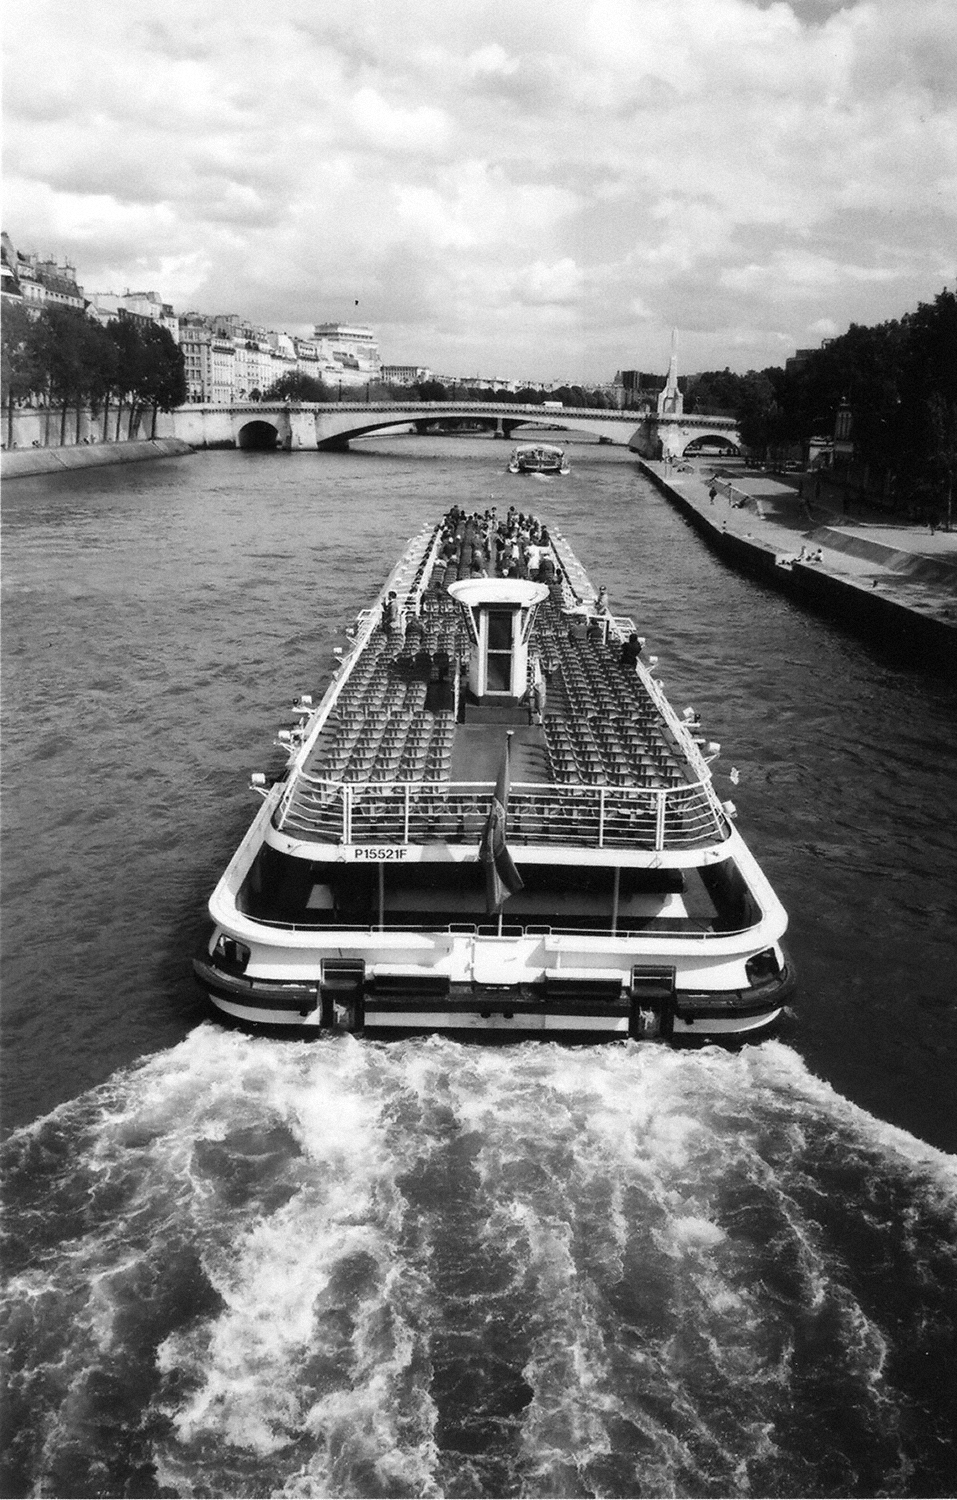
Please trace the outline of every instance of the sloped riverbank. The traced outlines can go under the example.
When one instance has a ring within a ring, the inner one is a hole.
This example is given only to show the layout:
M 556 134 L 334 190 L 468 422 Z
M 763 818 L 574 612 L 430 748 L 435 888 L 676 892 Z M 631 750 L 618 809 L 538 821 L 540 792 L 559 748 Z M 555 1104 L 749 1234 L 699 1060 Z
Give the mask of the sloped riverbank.
M 135 463 L 157 458 L 185 456 L 194 452 L 192 446 L 178 438 L 157 438 L 114 443 L 4 450 L 0 456 L 0 475 L 4 481 L 43 474 L 120 464 Z

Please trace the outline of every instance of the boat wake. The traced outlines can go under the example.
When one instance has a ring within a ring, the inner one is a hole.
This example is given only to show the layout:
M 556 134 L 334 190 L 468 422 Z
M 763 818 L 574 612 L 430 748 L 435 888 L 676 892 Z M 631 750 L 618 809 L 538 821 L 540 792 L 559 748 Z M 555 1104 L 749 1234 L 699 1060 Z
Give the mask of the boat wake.
M 4 1339 L 11 1383 L 6 1493 L 179 1495 L 718 1495 L 947 1493 L 956 1472 L 948 1357 L 956 1327 L 957 1162 L 841 1100 L 784 1045 L 684 1053 L 646 1045 L 568 1049 L 533 1043 L 496 1049 L 432 1039 L 387 1046 L 344 1037 L 303 1043 L 250 1038 L 203 1025 L 176 1049 L 156 1056 L 13 1136 L 5 1147 L 8 1304 Z

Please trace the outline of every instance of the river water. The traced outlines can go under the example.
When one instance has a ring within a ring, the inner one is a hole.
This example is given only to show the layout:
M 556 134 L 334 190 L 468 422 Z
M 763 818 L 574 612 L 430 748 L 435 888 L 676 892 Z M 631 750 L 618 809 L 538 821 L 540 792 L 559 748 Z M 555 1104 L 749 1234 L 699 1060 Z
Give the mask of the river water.
M 16 482 L 4 495 L 3 989 L 8 1402 L 4 1493 L 64 1496 L 555 1496 L 952 1495 L 956 1493 L 957 983 L 957 690 L 899 664 L 717 561 L 619 449 L 575 444 L 568 478 L 542 482 L 504 474 L 505 445 L 481 438 L 385 439 L 347 455 L 224 453 Z M 470 508 L 515 502 L 562 529 L 616 611 L 636 617 L 674 706 L 694 705 L 722 751 L 715 778 L 789 912 L 800 996 L 776 1039 L 736 1052 L 629 1044 L 598 1047 L 265 1040 L 225 1029 L 206 1013 L 189 973 L 209 893 L 255 810 L 247 773 L 281 764 L 272 740 L 297 692 L 322 690 L 345 624 L 373 597 L 406 538 L 455 502 Z

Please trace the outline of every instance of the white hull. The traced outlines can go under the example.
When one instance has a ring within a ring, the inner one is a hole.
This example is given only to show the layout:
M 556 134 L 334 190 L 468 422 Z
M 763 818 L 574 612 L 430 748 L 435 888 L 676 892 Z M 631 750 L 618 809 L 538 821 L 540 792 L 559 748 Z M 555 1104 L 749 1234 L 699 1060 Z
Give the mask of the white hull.
M 542 648 L 567 657 L 570 687 L 583 702 L 593 672 L 596 693 L 634 693 L 640 743 L 626 736 L 586 746 L 590 767 L 609 755 L 604 779 L 584 783 L 573 757 L 581 752 L 562 725 L 515 732 L 529 765 L 552 765 L 550 782 L 510 782 L 508 846 L 524 885 L 507 899 L 500 918 L 486 916 L 481 844 L 491 792 L 488 782 L 452 780 L 450 756 L 462 713 L 384 715 L 369 749 L 342 707 L 354 700 L 361 714 L 385 651 L 374 610 L 359 618 L 355 647 L 332 687 L 290 741 L 288 776 L 273 786 L 210 900 L 213 931 L 195 972 L 214 1007 L 249 1025 L 387 1035 L 438 1032 L 493 1036 L 716 1040 L 759 1035 L 777 1020 L 795 987 L 781 943 L 787 916 L 732 821 L 733 809 L 717 801 L 697 745 L 642 664 L 631 669 L 635 679 L 599 666 L 611 648 L 542 635 Z M 441 588 L 444 615 L 489 591 L 497 609 L 527 607 L 550 591 L 530 584 L 478 583 Z M 440 536 L 414 540 L 384 589 L 427 578 L 438 552 Z M 567 595 L 587 602 L 589 585 L 570 548 L 554 541 Z M 429 779 L 423 779 L 422 720 L 430 720 Z M 499 736 L 483 719 L 479 696 L 470 734 Z M 397 780 L 376 779 L 377 756 L 391 758 Z M 473 658 L 469 681 L 484 694 L 487 682 Z M 624 637 L 633 624 L 598 615 Z M 336 781 L 321 768 L 332 762 L 340 771 Z

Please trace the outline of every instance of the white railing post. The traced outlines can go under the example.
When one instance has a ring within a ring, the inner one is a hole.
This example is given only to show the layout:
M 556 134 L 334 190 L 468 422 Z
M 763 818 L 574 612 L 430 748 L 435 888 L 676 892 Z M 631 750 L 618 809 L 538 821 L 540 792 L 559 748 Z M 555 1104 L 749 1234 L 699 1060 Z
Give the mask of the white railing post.
M 603 847 L 605 816 L 605 806 L 606 788 L 602 787 L 599 790 L 599 812 L 598 835 L 598 848 Z
M 343 842 L 347 844 L 352 843 L 352 789 L 344 784 L 342 788 L 343 798 Z
M 667 794 L 664 789 L 659 789 L 656 793 L 656 817 L 655 840 L 655 849 L 659 851 L 664 848 L 665 832 L 665 799 Z
M 407 782 L 405 786 L 404 797 L 404 825 L 403 842 L 407 844 L 409 840 L 410 799 L 411 783 Z

